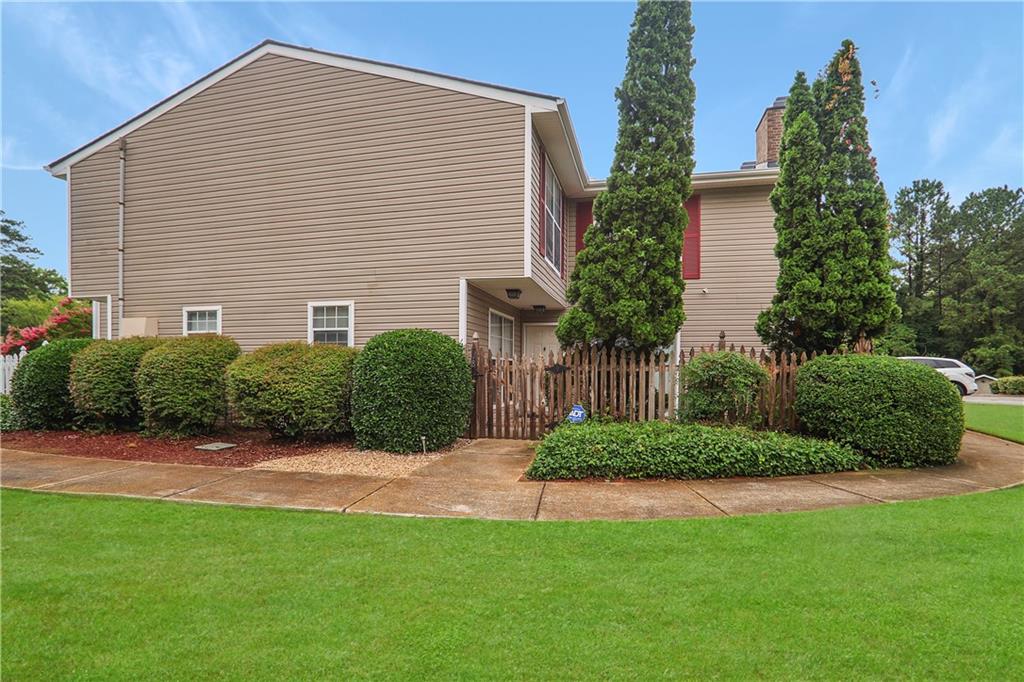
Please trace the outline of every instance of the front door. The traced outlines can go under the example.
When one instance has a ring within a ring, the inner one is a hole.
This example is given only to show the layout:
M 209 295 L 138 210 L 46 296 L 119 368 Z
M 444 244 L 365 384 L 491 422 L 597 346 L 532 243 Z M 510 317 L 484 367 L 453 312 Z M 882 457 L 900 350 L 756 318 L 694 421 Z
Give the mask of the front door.
M 523 325 L 524 333 L 524 355 L 529 356 L 536 356 L 540 354 L 547 355 L 549 351 L 554 352 L 559 351 L 559 344 L 555 335 L 555 324 L 535 324 L 527 323 Z

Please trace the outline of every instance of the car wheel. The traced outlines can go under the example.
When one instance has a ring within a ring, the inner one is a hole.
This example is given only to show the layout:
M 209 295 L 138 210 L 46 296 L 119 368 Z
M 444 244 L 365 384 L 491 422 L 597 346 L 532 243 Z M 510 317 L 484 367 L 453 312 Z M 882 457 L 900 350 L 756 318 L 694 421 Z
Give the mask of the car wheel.
M 967 391 L 966 387 L 962 384 L 957 381 L 952 382 L 957 389 L 961 397 L 967 396 Z

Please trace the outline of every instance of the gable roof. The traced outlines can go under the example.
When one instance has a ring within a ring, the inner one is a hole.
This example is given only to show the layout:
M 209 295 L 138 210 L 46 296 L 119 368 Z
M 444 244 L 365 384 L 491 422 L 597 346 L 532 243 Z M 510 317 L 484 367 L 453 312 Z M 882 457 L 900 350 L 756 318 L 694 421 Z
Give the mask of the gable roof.
M 262 57 L 271 54 L 409 81 L 549 111 L 557 110 L 560 104 L 564 106 L 564 100 L 558 97 L 384 62 L 297 46 L 268 39 L 185 87 L 120 125 L 47 165 L 43 168 L 56 177 L 65 177 L 69 167 L 109 144 L 131 133 L 159 116 Z

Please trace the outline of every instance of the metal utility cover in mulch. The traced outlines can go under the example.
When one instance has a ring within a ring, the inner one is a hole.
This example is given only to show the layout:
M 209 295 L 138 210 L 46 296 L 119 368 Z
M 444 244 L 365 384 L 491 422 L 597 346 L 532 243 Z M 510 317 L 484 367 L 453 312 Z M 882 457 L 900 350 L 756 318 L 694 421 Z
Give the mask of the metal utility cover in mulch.
M 195 446 L 195 449 L 199 450 L 216 451 L 223 450 L 236 447 L 236 444 L 223 442 L 214 442 L 206 444 Z

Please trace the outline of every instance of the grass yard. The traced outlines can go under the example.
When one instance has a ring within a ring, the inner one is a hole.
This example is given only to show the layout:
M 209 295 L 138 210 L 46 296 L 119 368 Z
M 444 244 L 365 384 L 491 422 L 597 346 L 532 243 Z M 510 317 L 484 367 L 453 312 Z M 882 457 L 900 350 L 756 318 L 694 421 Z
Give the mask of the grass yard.
M 694 677 L 803 679 L 924 678 L 1020 679 L 1024 673 L 1024 589 L 1022 519 L 1024 488 L 961 497 L 796 514 L 664 522 L 524 523 L 338 515 L 3 491 L 3 677 L 8 680 L 62 677 L 279 679 L 312 678 L 614 678 Z
M 1024 405 L 996 404 L 974 403 L 964 402 L 966 424 L 969 429 L 1021 443 L 1024 443 Z

